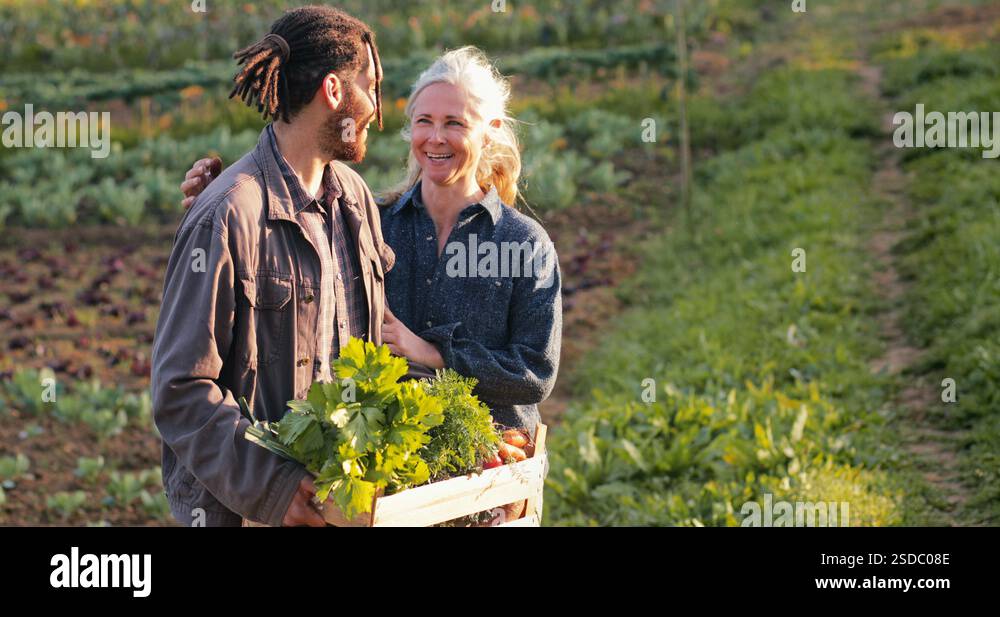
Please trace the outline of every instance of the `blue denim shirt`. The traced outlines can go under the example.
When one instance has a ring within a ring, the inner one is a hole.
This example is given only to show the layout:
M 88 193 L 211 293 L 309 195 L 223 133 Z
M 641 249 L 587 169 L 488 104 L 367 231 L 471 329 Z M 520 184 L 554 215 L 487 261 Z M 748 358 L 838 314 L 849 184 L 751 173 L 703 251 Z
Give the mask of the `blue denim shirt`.
M 525 428 L 533 432 L 540 417 L 536 406 L 551 393 L 557 374 L 561 342 L 562 314 L 560 273 L 554 245 L 540 224 L 502 203 L 494 188 L 481 202 L 463 209 L 439 258 L 436 229 L 421 200 L 420 182 L 394 202 L 381 208 L 381 221 L 384 238 L 397 255 L 396 263 L 386 278 L 386 300 L 393 313 L 414 333 L 437 346 L 447 367 L 479 381 L 474 393 L 491 408 L 494 419 L 505 426 Z

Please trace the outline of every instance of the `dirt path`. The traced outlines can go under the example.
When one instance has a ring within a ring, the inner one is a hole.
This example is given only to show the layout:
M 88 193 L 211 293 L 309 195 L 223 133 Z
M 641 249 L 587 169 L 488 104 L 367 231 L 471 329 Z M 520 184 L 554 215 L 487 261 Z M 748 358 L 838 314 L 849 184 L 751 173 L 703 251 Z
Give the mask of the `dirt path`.
M 544 224 L 558 251 L 563 282 L 563 334 L 559 373 L 554 392 L 538 406 L 542 421 L 551 427 L 559 424 L 574 396 L 572 374 L 579 361 L 599 344 L 601 339 L 623 308 L 621 300 L 617 296 L 618 286 L 636 272 L 639 261 L 633 246 L 657 229 L 649 217 L 633 218 L 621 204 L 596 203 L 575 207 L 546 217 Z
M 877 267 L 872 283 L 888 308 L 879 316 L 881 336 L 886 344 L 885 353 L 870 364 L 873 373 L 884 371 L 892 375 L 901 375 L 906 383 L 893 403 L 899 408 L 895 419 L 906 451 L 911 456 L 914 466 L 932 490 L 927 499 L 940 516 L 939 523 L 955 527 L 963 524 L 962 512 L 971 495 L 960 480 L 958 450 L 965 436 L 963 432 L 936 428 L 929 410 L 940 395 L 940 389 L 925 376 L 906 374 L 923 358 L 924 350 L 911 344 L 901 324 L 902 301 L 909 285 L 900 277 L 893 248 L 907 235 L 908 223 L 916 216 L 905 195 L 907 180 L 900 163 L 900 152 L 891 143 L 892 115 L 888 112 L 883 119 L 884 138 L 877 150 L 879 165 L 873 179 L 875 195 L 886 205 L 880 226 L 869 240 L 868 248 Z M 881 69 L 865 64 L 859 70 L 865 91 L 874 98 L 880 98 Z

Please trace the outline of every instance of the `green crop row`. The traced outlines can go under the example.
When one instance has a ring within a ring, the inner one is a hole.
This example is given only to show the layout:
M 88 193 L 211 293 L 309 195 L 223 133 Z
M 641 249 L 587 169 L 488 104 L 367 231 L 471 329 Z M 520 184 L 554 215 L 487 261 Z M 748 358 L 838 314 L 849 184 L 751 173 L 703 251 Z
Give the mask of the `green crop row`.
M 71 109 L 87 103 L 119 99 L 128 101 L 147 96 L 159 96 L 165 103 L 176 102 L 182 89 L 194 86 L 210 89 L 221 97 L 231 88 L 237 65 L 231 60 L 216 61 L 189 61 L 182 67 L 156 71 L 145 68 L 126 69 L 104 74 L 77 68 L 67 72 L 27 73 L 11 73 L 0 78 L 0 99 L 11 107 L 28 103 L 39 107 Z M 663 43 L 653 42 L 596 50 L 557 47 L 532 49 L 524 53 L 499 57 L 497 67 L 505 74 L 544 80 L 588 79 L 599 72 L 618 68 L 629 70 L 641 69 L 669 76 L 675 75 L 673 47 Z M 435 51 L 427 50 L 384 59 L 384 94 L 387 100 L 406 97 L 412 84 L 436 57 Z
M 75 68 L 105 72 L 125 68 L 175 69 L 193 61 L 208 61 L 229 58 L 234 51 L 259 38 L 289 5 L 283 1 L 261 0 L 251 3 L 240 0 L 208 0 L 203 14 L 191 10 L 198 3 L 163 0 L 64 0 L 42 3 L 31 0 L 0 0 L 0 71 Z M 468 0 L 428 3 L 405 0 L 344 0 L 336 5 L 373 26 L 383 57 L 405 57 L 422 50 L 441 50 L 471 43 L 496 55 L 538 47 L 571 47 L 600 50 L 621 46 L 672 41 L 674 3 L 639 0 L 535 0 L 529 3 Z M 744 37 L 752 36 L 762 22 L 767 0 L 703 0 L 688 3 L 686 24 L 691 39 L 703 39 L 713 31 Z
M 120 387 L 106 387 L 96 380 L 78 383 L 70 391 L 58 381 L 51 370 L 22 369 L 13 372 L 11 376 L 0 383 L 0 415 L 16 412 L 26 417 L 49 415 L 64 423 L 79 423 L 87 426 L 99 440 L 103 440 L 118 434 L 131 422 L 155 430 L 152 420 L 149 394 L 145 392 L 138 394 L 127 393 Z
M 779 70 L 762 74 L 747 97 L 722 100 L 705 97 L 696 98 L 689 106 L 689 120 L 694 148 L 714 153 L 727 151 L 763 137 L 779 125 L 799 127 L 835 127 L 852 137 L 876 137 L 880 135 L 877 115 L 869 101 L 857 101 L 851 90 L 852 75 L 842 71 L 805 71 Z M 856 101 L 862 107 L 852 111 L 850 105 Z
M 877 116 L 871 101 L 860 96 L 855 78 L 845 71 L 777 71 L 763 77 L 747 97 L 719 107 L 740 114 L 736 135 L 718 135 L 736 149 L 700 165 L 691 216 L 678 218 L 676 227 L 642 250 L 642 269 L 622 295 L 630 306 L 574 374 L 574 383 L 583 400 L 568 410 L 563 429 L 553 432 L 546 512 L 547 523 L 563 525 L 737 525 L 744 519 L 743 504 L 763 501 L 848 502 L 852 525 L 885 525 L 903 522 L 901 484 L 888 470 L 897 464 L 898 454 L 885 439 L 883 408 L 893 384 L 886 377 L 869 373 L 868 360 L 878 354 L 877 326 L 869 315 L 876 309 L 863 237 L 878 215 L 868 188 L 873 163 L 868 139 Z M 806 271 L 793 271 L 793 261 L 804 255 Z M 780 98 L 784 106 L 776 112 L 771 105 Z
M 151 415 L 151 405 L 148 393 L 134 394 L 124 392 L 120 387 L 103 387 L 99 381 L 82 382 L 69 389 L 60 384 L 50 370 L 22 369 L 0 382 L 0 421 L 14 412 L 24 419 L 48 414 L 63 423 L 78 423 L 87 426 L 97 439 L 98 444 L 119 433 L 130 423 L 155 430 Z M 99 455 L 93 458 L 79 457 L 74 474 L 89 490 L 57 491 L 46 498 L 46 507 L 56 520 L 66 520 L 90 506 L 105 508 L 127 508 L 135 505 L 151 518 L 166 519 L 170 513 L 162 489 L 159 468 L 138 472 L 124 472 L 106 469 L 104 457 Z M 0 507 L 18 490 L 18 483 L 27 476 L 31 466 L 27 455 L 0 456 Z M 29 426 L 22 437 L 29 439 L 38 433 Z M 91 495 L 105 493 L 98 502 L 91 502 Z
M 0 4 L 0 70 L 76 67 L 100 71 L 129 67 L 177 68 L 189 60 L 222 59 L 261 36 L 289 5 L 272 0 L 254 2 L 209 0 L 203 13 L 192 11 L 193 2 L 114 0 L 40 3 L 29 0 L 3 0 Z M 429 3 L 389 0 L 374 3 L 363 0 L 347 0 L 336 5 L 373 25 L 383 55 L 403 57 L 416 50 L 474 44 L 495 53 L 539 46 L 577 46 L 595 48 L 664 40 L 672 6 L 667 3 L 632 1 L 609 3 L 602 0 L 539 0 L 529 3 L 507 2 L 495 12 L 492 2 L 468 0 L 443 3 Z M 759 19 L 752 8 L 760 2 L 728 0 L 723 7 L 718 0 L 693 3 L 688 27 L 694 35 L 723 21 L 728 28 L 751 29 Z
M 86 103 L 118 99 L 129 101 L 144 96 L 175 94 L 180 90 L 191 86 L 216 87 L 231 85 L 237 66 L 233 60 L 207 62 L 189 61 L 183 67 L 158 71 L 145 68 L 126 69 L 108 73 L 96 73 L 78 68 L 63 72 L 31 73 L 10 73 L 0 78 L 0 99 L 5 100 L 8 106 L 30 103 L 38 107 L 61 108 L 72 108 Z
M 127 149 L 116 143 L 107 158 L 92 159 L 88 149 L 30 149 L 5 157 L 0 173 L 0 224 L 57 228 L 79 223 L 104 223 L 133 226 L 147 222 L 175 220 L 179 213 L 179 184 L 190 164 L 206 155 L 217 154 L 229 165 L 255 146 L 258 134 L 252 129 L 233 134 L 226 127 L 180 139 L 164 136 L 142 141 Z M 630 174 L 612 161 L 626 151 L 655 150 L 658 143 L 666 143 L 667 118 L 653 112 L 649 117 L 628 117 L 599 109 L 588 109 L 568 117 L 565 125 L 548 122 L 529 110 L 523 113 L 519 127 L 524 159 L 524 190 L 529 204 L 545 209 L 570 206 L 584 190 L 607 194 L 630 179 Z M 358 169 L 375 192 L 388 189 L 403 179 L 408 145 L 397 134 L 373 135 L 366 161 Z M 648 122 L 655 122 L 655 144 L 642 141 Z
M 917 53 L 909 53 L 904 42 L 898 37 L 889 36 L 882 40 L 878 57 L 883 58 L 883 69 L 884 73 L 881 89 L 884 94 L 891 97 L 898 97 L 920 85 L 926 85 L 945 78 L 965 78 L 969 77 L 996 78 L 1000 75 L 1000 48 L 996 45 L 984 45 L 970 49 L 950 49 L 942 47 L 929 40 L 921 43 Z M 975 85 L 983 79 L 965 83 L 965 85 Z
M 102 222 L 121 225 L 134 225 L 151 220 L 172 220 L 179 214 L 179 184 L 192 162 L 215 152 L 231 163 L 255 146 L 258 136 L 253 130 L 234 135 L 224 127 L 209 133 L 179 141 L 164 135 L 125 150 L 115 143 L 108 158 L 92 159 L 88 149 L 40 149 L 26 150 L 6 158 L 0 183 L 0 225 L 7 216 L 10 223 L 32 227 L 63 227 L 77 223 Z
M 565 208 L 573 204 L 584 192 L 609 193 L 626 183 L 632 175 L 618 162 L 626 151 L 635 155 L 647 150 L 654 153 L 659 144 L 666 144 L 667 120 L 664 115 L 652 114 L 655 142 L 643 141 L 644 116 L 629 117 L 593 107 L 568 116 L 564 124 L 545 120 L 531 107 L 517 114 L 519 136 L 522 153 L 522 188 L 525 201 L 531 206 L 546 210 Z M 376 135 L 370 142 L 364 163 L 358 166 L 358 170 L 376 194 L 385 192 L 399 184 L 405 178 L 405 165 L 409 144 L 395 135 Z
M 169 518 L 170 512 L 168 503 L 162 488 L 160 468 L 155 468 L 138 472 L 128 472 L 110 471 L 107 482 L 103 487 L 94 484 L 90 492 L 82 490 L 56 492 L 46 498 L 46 507 L 56 518 L 64 521 L 85 510 L 88 506 L 99 505 L 103 511 L 113 508 L 128 508 L 134 506 L 140 508 L 145 515 L 153 519 L 162 520 Z M 102 488 L 105 495 L 96 505 L 91 500 L 91 492 L 99 492 Z M 80 465 L 93 464 L 94 459 L 80 458 Z

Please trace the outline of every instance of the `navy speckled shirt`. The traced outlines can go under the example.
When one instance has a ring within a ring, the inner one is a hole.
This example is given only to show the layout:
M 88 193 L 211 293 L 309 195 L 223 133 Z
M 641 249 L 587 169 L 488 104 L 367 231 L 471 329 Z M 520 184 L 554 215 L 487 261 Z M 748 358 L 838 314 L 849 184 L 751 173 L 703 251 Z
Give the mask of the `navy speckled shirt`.
M 392 204 L 381 207 L 382 234 L 397 256 L 395 266 L 387 273 L 386 288 L 387 302 L 395 316 L 417 335 L 437 345 L 446 366 L 479 381 L 474 393 L 491 408 L 494 419 L 505 426 L 525 428 L 533 432 L 540 417 L 536 406 L 551 393 L 557 374 L 561 342 L 562 314 L 560 274 L 554 246 L 543 228 L 537 222 L 502 203 L 494 188 L 481 202 L 463 209 L 439 258 L 436 228 L 421 200 L 420 182 Z

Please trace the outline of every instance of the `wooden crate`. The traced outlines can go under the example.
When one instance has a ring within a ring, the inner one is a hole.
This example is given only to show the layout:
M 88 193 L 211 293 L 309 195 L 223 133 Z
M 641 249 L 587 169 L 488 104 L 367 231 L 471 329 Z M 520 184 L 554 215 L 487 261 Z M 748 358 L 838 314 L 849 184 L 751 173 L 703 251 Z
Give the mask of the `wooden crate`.
M 526 460 L 486 470 L 481 474 L 471 474 L 405 490 L 389 496 L 375 496 L 371 512 L 348 521 L 336 506 L 327 501 L 323 508 L 323 517 L 329 524 L 342 527 L 429 526 L 508 504 L 527 501 L 527 506 L 522 517 L 498 526 L 539 526 L 541 521 L 546 452 L 545 443 L 547 427 L 540 422 L 536 429 L 533 451 Z

